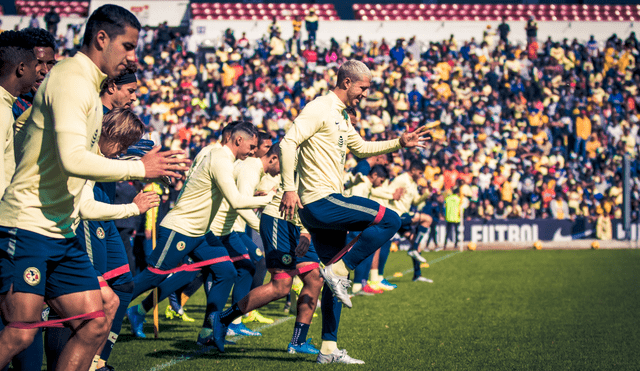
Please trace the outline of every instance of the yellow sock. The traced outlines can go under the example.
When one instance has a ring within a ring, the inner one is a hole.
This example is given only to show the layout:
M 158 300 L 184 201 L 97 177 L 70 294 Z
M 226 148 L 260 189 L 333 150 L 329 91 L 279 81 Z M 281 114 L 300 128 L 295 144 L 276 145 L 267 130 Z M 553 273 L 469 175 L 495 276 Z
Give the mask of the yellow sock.
M 337 342 L 333 341 L 323 341 L 322 343 L 320 352 L 323 354 L 327 355 L 333 353 L 333 351 L 337 349 Z
M 100 357 L 99 355 L 95 355 L 90 368 L 89 371 L 95 371 L 97 367 Z
M 344 260 L 339 260 L 339 261 L 331 265 L 331 267 L 333 271 L 336 275 L 346 277 L 349 275 L 349 271 L 343 261 Z
M 187 301 L 188 301 L 190 297 L 186 295 L 183 292 L 181 295 L 181 306 L 185 306 Z
M 377 269 L 372 269 L 370 272 L 371 281 L 374 282 L 380 282 L 381 280 Z
M 355 293 L 361 291 L 362 287 L 362 284 L 358 283 L 354 283 L 352 287 L 352 291 L 355 295 Z

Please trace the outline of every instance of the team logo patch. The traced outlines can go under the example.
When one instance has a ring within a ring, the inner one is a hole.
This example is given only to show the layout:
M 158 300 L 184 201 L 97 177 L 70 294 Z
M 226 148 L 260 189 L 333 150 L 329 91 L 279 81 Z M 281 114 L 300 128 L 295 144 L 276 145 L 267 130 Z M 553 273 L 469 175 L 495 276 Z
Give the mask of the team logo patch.
M 256 255 L 258 256 L 262 256 L 263 254 L 261 250 L 259 249 L 261 248 L 257 248 L 256 251 Z
M 287 254 L 284 254 L 282 258 L 282 262 L 286 265 L 287 265 L 291 264 L 292 260 L 292 259 L 291 255 Z
M 23 277 L 26 283 L 30 285 L 31 286 L 36 286 L 40 283 L 41 279 L 41 275 L 39 270 L 37 268 L 33 267 L 28 267 L 24 272 Z
M 101 227 L 100 227 L 96 230 L 96 234 L 99 239 L 104 239 L 105 237 L 105 233 L 103 228 Z
M 186 245 L 187 244 L 183 241 L 179 241 L 176 246 L 176 247 L 178 251 L 183 251 L 185 249 Z

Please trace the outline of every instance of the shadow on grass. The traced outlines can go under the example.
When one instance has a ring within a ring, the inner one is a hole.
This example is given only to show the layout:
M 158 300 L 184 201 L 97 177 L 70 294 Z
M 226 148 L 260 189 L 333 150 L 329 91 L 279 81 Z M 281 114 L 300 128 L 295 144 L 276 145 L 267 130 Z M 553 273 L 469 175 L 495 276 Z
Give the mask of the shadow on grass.
M 225 349 L 224 353 L 219 352 L 213 348 L 206 352 L 202 351 L 202 347 L 198 346 L 195 342 L 183 341 L 179 341 L 172 344 L 175 349 L 152 352 L 147 353 L 145 356 L 161 359 L 179 359 L 185 357 L 196 359 L 238 360 L 243 359 L 269 360 L 283 362 L 298 362 L 308 359 L 307 355 L 290 355 L 285 350 L 273 348 L 255 348 L 247 349 L 240 346 L 235 346 Z M 274 354 L 265 356 L 264 353 Z

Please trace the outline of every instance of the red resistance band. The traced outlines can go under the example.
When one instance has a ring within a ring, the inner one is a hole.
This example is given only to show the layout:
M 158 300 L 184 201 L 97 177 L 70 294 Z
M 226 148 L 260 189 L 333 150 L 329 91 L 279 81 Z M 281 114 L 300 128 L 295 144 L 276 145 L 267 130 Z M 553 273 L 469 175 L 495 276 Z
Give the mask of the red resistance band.
M 150 266 L 148 267 L 149 271 L 155 274 L 164 275 L 185 271 L 198 271 L 203 267 L 208 266 L 219 263 L 229 261 L 233 262 L 245 259 L 250 259 L 249 255 L 247 254 L 231 258 L 228 256 L 224 256 L 190 264 L 184 264 L 172 269 L 167 270 L 163 270 Z
M 18 329 L 22 329 L 51 328 L 64 328 L 64 323 L 76 320 L 89 320 L 98 318 L 105 317 L 105 314 L 103 310 L 93 312 L 79 315 L 67 318 L 61 319 L 51 320 L 32 323 L 20 322 L 13 322 L 8 324 L 7 327 L 10 327 Z
M 355 244 L 359 239 L 362 233 L 362 231 L 349 243 L 332 259 L 325 266 L 332 264 L 340 260 Z M 379 204 L 379 209 L 377 213 L 375 218 L 367 228 L 376 225 L 383 219 L 385 212 L 386 208 Z
M 107 287 L 109 286 L 107 282 L 105 281 L 101 281 L 100 280 L 99 285 L 100 288 Z
M 106 281 L 124 274 L 128 272 L 130 272 L 130 265 L 126 264 L 122 266 L 114 269 L 103 274 L 102 276 Z
M 278 280 L 291 278 L 297 275 L 303 274 L 313 270 L 319 267 L 319 263 L 311 263 L 300 268 L 283 272 L 275 274 L 273 277 L 273 280 Z

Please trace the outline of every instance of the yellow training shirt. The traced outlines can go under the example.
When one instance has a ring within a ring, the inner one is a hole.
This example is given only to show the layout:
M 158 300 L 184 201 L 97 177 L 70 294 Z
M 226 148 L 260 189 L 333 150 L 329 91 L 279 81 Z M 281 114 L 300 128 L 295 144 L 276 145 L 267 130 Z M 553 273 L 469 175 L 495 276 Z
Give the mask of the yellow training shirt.
M 233 227 L 239 215 L 248 222 L 250 227 L 259 232 L 260 221 L 253 210 L 247 209 L 236 210 L 230 207 L 227 201 L 223 200 L 214 218 L 210 228 L 214 235 L 219 236 L 229 235 L 233 230 Z M 264 173 L 262 161 L 258 158 L 250 157 L 243 161 L 236 161 L 233 172 L 233 176 L 240 194 L 247 197 L 252 197 Z
M 405 192 L 399 200 L 391 200 L 388 207 L 400 215 L 407 213 L 409 213 L 412 205 L 417 205 L 424 201 L 428 196 L 428 194 L 421 196 L 418 190 L 417 183 L 413 181 L 409 173 L 406 172 L 396 177 L 391 183 L 390 188 L 394 191 L 399 188 L 404 188 Z
M 106 76 L 87 56 L 79 52 L 74 57 L 66 59 L 55 66 L 46 77 L 35 96 L 31 114 L 22 128 L 24 139 L 22 146 L 15 148 L 16 169 L 12 181 L 0 203 L 0 225 L 7 227 L 16 227 L 54 238 L 67 238 L 75 236 L 71 226 L 77 214 L 81 191 L 87 179 L 105 182 L 145 178 L 145 169 L 142 161 L 123 161 L 108 159 L 98 155 L 98 142 L 102 126 L 102 104 L 99 95 L 101 85 Z
M 303 205 L 313 202 L 334 193 L 343 193 L 343 185 L 342 181 L 347 148 L 357 157 L 362 158 L 394 151 L 401 147 L 398 139 L 379 142 L 365 142 L 351 124 L 347 114 L 343 110 L 347 107 L 332 91 L 326 95 L 315 99 L 306 106 L 295 120 L 293 124 L 281 142 L 281 167 L 282 185 L 285 191 L 298 191 Z M 296 168 L 300 177 L 300 183 L 297 188 L 294 179 L 294 172 Z M 297 168 L 295 164 L 295 155 L 297 147 L 301 148 Z
M 252 197 L 241 195 L 233 178 L 233 164 L 235 157 L 230 148 L 226 145 L 219 149 L 209 151 L 195 158 L 175 206 L 165 217 L 160 225 L 189 237 L 197 237 L 205 235 L 209 230 L 215 215 L 220 207 L 223 199 L 227 200 L 232 208 L 238 209 L 262 207 L 270 201 L 271 196 Z
M 17 98 L 11 94 L 0 85 L 0 144 L 4 144 L 3 159 L 0 163 L 1 168 L 0 169 L 0 195 L 2 195 L 10 182 L 15 169 L 15 164 L 13 140 L 13 131 L 14 117 L 12 111 L 12 107 Z

